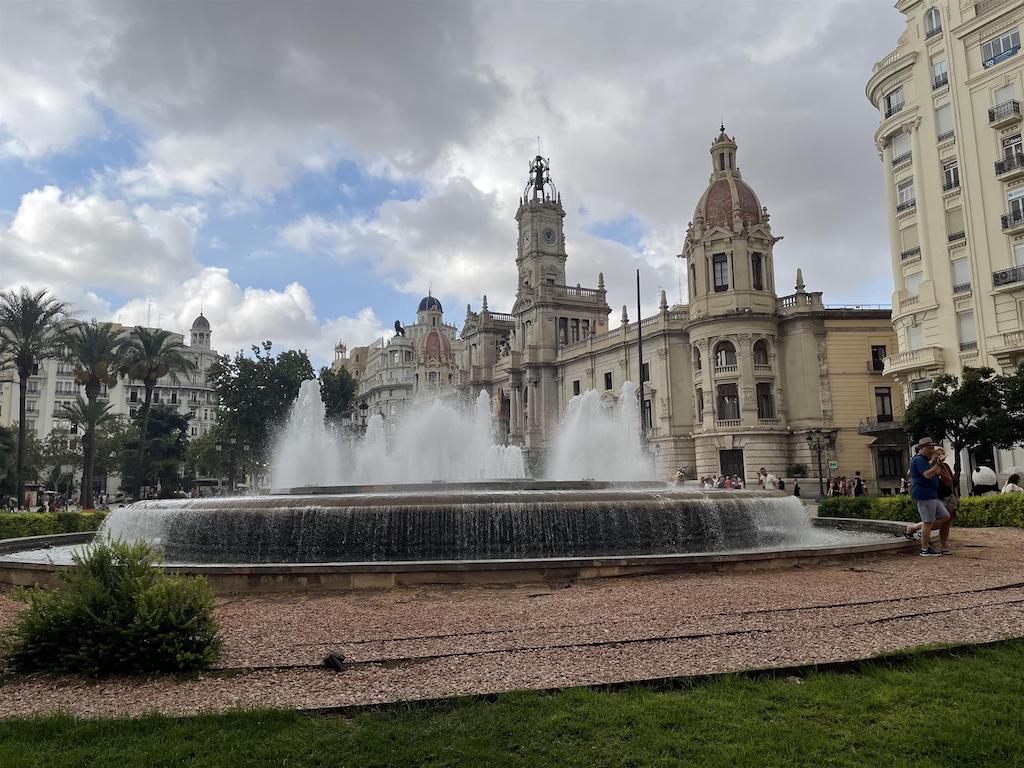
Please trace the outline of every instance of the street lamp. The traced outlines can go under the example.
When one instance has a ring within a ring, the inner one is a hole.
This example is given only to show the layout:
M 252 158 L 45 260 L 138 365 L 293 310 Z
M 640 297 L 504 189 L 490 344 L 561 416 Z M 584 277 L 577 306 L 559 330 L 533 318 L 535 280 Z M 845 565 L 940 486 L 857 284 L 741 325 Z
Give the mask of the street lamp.
M 817 464 L 819 484 L 819 496 L 823 497 L 825 493 L 823 481 L 822 453 L 827 450 L 832 450 L 835 446 L 835 435 L 834 431 L 824 431 L 820 429 L 815 429 L 808 432 L 806 439 L 810 450 L 816 452 L 817 456 Z

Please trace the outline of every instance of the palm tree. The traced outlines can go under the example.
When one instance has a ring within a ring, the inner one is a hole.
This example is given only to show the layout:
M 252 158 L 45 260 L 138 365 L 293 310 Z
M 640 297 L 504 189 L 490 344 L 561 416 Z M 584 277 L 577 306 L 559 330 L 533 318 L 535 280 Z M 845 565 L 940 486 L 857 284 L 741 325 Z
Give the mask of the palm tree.
M 91 507 L 95 436 L 97 427 L 114 418 L 110 411 L 114 405 L 102 400 L 87 401 L 78 394 L 74 402 L 62 406 L 56 413 L 58 418 L 66 419 L 82 428 L 83 467 L 81 505 L 83 509 Z
M 24 472 L 26 438 L 26 412 L 28 380 L 36 366 L 45 359 L 60 357 L 64 346 L 63 336 L 70 313 L 69 305 L 48 294 L 45 289 L 34 292 L 23 286 L 18 292 L 12 290 L 0 292 L 0 361 L 10 362 L 16 370 L 19 378 L 19 409 L 18 450 L 16 474 L 18 505 L 23 506 L 25 502 L 24 485 L 25 481 Z
M 120 345 L 114 372 L 144 385 L 144 399 L 140 414 L 140 432 L 139 449 L 133 486 L 133 494 L 136 499 L 140 497 L 142 482 L 142 471 L 153 391 L 161 378 L 169 377 L 172 382 L 177 381 L 178 374 L 190 372 L 196 367 L 185 355 L 188 348 L 168 331 L 136 326 Z
M 101 324 L 94 321 L 77 326 L 68 336 L 69 358 L 75 362 L 75 382 L 84 387 L 88 406 L 97 405 L 102 386 L 113 387 L 117 382 L 117 377 L 113 374 L 123 339 L 121 332 L 108 323 Z M 80 498 L 81 508 L 88 508 L 91 499 L 94 458 L 93 452 L 95 443 L 93 430 L 96 424 L 90 426 L 88 422 L 75 421 L 87 428 L 82 438 L 83 454 L 83 479 Z

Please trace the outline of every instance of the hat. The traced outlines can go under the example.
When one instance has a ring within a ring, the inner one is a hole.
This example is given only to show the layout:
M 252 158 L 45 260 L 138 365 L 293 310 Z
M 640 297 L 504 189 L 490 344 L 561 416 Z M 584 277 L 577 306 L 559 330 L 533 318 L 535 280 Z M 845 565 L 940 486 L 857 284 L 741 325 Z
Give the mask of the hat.
M 920 449 L 926 446 L 934 446 L 935 444 L 931 438 L 926 436 L 927 437 L 923 437 L 917 442 L 916 447 Z

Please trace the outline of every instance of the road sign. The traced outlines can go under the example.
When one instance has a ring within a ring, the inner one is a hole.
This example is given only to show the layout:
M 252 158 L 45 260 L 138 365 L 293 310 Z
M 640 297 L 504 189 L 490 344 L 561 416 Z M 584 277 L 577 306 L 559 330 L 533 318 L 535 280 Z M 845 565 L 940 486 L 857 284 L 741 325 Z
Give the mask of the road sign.
M 837 460 L 829 460 L 828 462 L 828 466 L 829 470 L 837 470 L 839 465 Z

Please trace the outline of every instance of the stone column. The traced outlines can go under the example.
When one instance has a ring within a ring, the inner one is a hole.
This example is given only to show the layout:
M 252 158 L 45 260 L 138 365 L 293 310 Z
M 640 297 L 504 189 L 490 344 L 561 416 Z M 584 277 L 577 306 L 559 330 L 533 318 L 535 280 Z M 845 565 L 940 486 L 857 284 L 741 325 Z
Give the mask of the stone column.
M 756 424 L 757 414 L 756 391 L 754 381 L 752 350 L 752 334 L 739 334 L 738 338 L 739 346 L 737 357 L 737 363 L 739 367 L 740 411 L 741 420 L 745 423 Z

